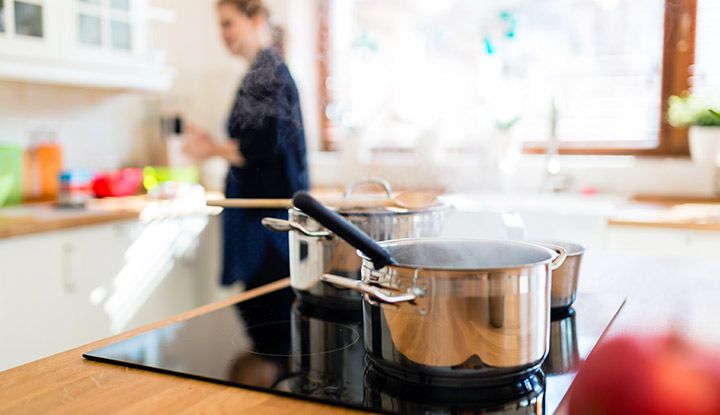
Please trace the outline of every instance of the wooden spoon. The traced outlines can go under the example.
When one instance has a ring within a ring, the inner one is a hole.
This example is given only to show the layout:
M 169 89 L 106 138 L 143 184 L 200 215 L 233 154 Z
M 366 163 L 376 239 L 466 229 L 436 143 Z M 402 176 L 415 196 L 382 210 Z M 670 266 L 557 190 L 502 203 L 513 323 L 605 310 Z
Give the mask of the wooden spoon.
M 439 204 L 436 194 L 422 192 L 401 192 L 390 198 L 354 198 L 346 199 L 337 197 L 333 198 L 324 197 L 319 199 L 322 203 L 339 209 L 362 208 L 397 208 L 411 210 L 423 209 L 435 206 Z M 230 198 L 228 199 L 215 199 L 206 201 L 208 206 L 216 206 L 226 208 L 263 209 L 287 209 L 293 206 L 292 199 L 260 199 Z

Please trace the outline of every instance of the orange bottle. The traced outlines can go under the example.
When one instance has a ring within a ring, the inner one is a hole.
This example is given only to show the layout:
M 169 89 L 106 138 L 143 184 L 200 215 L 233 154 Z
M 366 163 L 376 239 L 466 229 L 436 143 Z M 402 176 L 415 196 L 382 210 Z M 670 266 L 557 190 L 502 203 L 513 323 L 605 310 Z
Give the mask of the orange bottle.
M 62 169 L 62 150 L 60 145 L 51 137 L 46 136 L 40 141 L 35 142 L 31 146 L 26 154 L 25 163 L 25 187 L 24 192 L 26 201 L 52 201 L 56 200 L 58 191 L 59 174 Z
M 62 151 L 60 145 L 55 142 L 45 142 L 40 144 L 36 148 L 37 159 L 39 166 L 40 188 L 40 199 L 43 201 L 52 201 L 56 200 L 58 192 L 59 175 L 62 169 Z

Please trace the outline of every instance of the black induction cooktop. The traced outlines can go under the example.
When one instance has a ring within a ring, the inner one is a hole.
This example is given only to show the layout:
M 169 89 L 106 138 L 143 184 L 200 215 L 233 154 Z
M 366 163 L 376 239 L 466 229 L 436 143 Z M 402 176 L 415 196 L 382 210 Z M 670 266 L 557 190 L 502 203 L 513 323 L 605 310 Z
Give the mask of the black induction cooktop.
M 554 315 L 551 327 L 550 351 L 541 370 L 507 384 L 479 388 L 419 385 L 385 375 L 367 360 L 364 353 L 361 311 L 339 311 L 306 304 L 298 299 L 288 287 L 190 319 L 153 330 L 85 354 L 88 359 L 178 375 L 336 405 L 384 413 L 432 413 L 539 414 L 554 413 L 571 383 L 577 363 L 587 356 L 624 303 L 623 299 L 607 295 L 579 296 L 574 308 L 562 315 Z

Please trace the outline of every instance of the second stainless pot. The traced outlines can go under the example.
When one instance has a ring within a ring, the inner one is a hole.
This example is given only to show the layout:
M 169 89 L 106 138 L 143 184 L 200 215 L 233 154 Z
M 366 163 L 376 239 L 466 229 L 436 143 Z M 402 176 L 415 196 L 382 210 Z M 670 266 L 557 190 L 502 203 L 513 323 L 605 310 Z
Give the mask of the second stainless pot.
M 274 231 L 289 231 L 290 271 L 292 288 L 305 300 L 327 306 L 359 310 L 361 306 L 361 296 L 353 291 L 320 282 L 321 274 L 328 273 L 338 275 L 358 281 L 361 275 L 361 259 L 354 253 L 356 249 L 300 210 L 294 208 L 289 210 L 288 221 L 271 218 L 263 218 L 263 224 Z M 420 209 L 370 208 L 336 209 L 337 213 L 375 240 L 383 240 L 437 236 L 441 232 L 444 215 L 448 206 L 437 205 Z M 373 183 L 382 186 L 391 198 L 392 190 L 387 182 L 375 179 L 351 184 L 346 190 L 346 197 L 350 197 L 354 186 L 361 184 Z

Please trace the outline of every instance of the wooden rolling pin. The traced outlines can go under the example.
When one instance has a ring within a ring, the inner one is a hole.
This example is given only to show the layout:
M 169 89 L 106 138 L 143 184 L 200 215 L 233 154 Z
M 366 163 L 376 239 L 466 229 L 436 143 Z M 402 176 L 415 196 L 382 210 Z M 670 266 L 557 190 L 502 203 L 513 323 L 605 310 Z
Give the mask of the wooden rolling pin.
M 230 198 L 228 199 L 216 199 L 207 201 L 207 206 L 214 206 L 226 208 L 262 209 L 286 209 L 292 207 L 292 199 L 258 199 Z
M 405 209 L 420 209 L 427 208 L 440 204 L 436 195 L 430 193 L 418 192 L 403 192 L 398 194 L 391 198 L 350 198 L 348 199 L 335 197 L 333 198 L 317 198 L 324 204 L 338 209 L 361 208 L 386 208 L 391 207 Z M 208 200 L 206 205 L 227 208 L 260 209 L 287 209 L 292 207 L 292 199 L 257 199 L 232 198 L 228 199 L 222 199 Z

